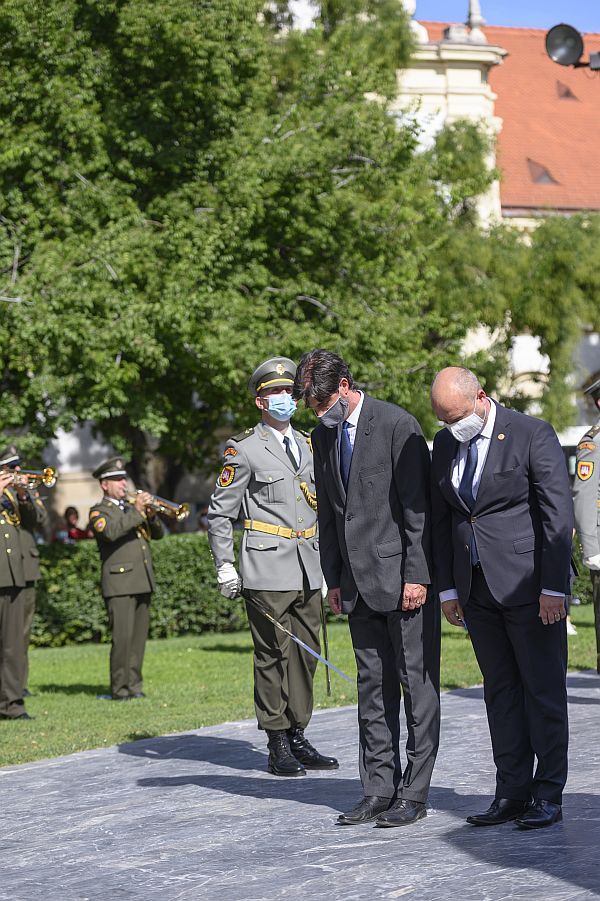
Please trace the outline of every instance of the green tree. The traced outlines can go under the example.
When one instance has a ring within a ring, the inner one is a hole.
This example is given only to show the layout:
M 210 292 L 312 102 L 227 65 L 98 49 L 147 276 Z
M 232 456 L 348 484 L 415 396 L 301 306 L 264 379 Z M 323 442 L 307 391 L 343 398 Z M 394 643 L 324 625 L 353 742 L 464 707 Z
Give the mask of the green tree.
M 514 271 L 524 249 L 501 229 L 484 232 L 477 223 L 475 200 L 495 176 L 484 165 L 488 142 L 474 126 L 459 122 L 439 136 L 432 150 L 422 151 L 415 123 L 390 117 L 387 104 L 396 91 L 396 69 L 407 62 L 411 44 L 405 17 L 396 0 L 323 3 L 316 27 L 303 34 L 290 29 L 286 3 L 266 15 L 259 0 L 223 0 L 218 4 L 189 0 L 0 0 L 0 117 L 0 265 L 5 276 L 1 294 L 25 302 L 0 304 L 3 405 L 0 425 L 6 434 L 28 429 L 29 450 L 40 449 L 57 430 L 88 419 L 119 451 L 132 454 L 137 477 L 166 492 L 182 466 L 197 465 L 214 453 L 217 428 L 235 431 L 256 418 L 245 382 L 259 360 L 277 351 L 296 358 L 309 347 L 327 346 L 344 353 L 362 384 L 379 397 L 404 404 L 432 429 L 427 390 L 434 371 L 459 357 L 466 332 L 481 322 L 504 333 L 517 288 Z M 493 384 L 507 371 L 506 340 L 474 360 Z M 168 463 L 162 477 L 148 467 L 157 456 Z

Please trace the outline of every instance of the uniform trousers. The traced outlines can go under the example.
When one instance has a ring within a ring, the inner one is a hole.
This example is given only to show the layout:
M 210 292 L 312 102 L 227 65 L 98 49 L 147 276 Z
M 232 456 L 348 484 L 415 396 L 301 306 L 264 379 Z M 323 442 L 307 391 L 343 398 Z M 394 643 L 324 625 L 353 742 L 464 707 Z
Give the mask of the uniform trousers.
M 26 588 L 22 590 L 24 611 L 24 652 L 25 656 L 24 669 L 24 688 L 27 688 L 28 684 L 29 667 L 28 652 L 30 641 L 35 610 L 36 592 L 36 583 L 29 580 L 26 584 Z
M 0 590 L 0 716 L 7 718 L 19 717 L 24 711 L 23 694 L 24 685 L 25 657 L 23 643 L 24 616 L 23 589 L 3 587 Z
M 515 606 L 503 606 L 494 599 L 480 567 L 474 567 L 470 597 L 464 613 L 475 654 L 484 679 L 484 694 L 496 771 L 496 797 L 514 800 L 546 800 L 560 805 L 567 774 L 568 726 L 566 682 L 567 655 L 566 620 L 547 625 L 541 623 L 538 602 Z M 534 757 L 537 761 L 534 773 Z
M 596 641 L 597 663 L 597 672 L 600 673 L 600 571 L 590 571 L 592 584 L 592 591 L 594 612 Z
M 357 667 L 359 742 L 359 770 L 365 796 L 398 797 L 424 803 L 427 799 L 431 778 L 439 743 L 440 714 L 439 697 L 440 655 L 440 610 L 431 597 L 420 609 L 409 611 L 375 612 L 359 597 L 348 618 Z M 406 753 L 407 763 L 403 772 L 400 757 L 400 711 L 401 695 L 403 698 L 407 730 Z
M 143 689 L 143 681 L 142 670 L 146 639 L 148 634 L 151 593 L 137 595 L 105 598 L 112 637 L 112 643 L 110 657 L 110 669 L 111 693 L 114 698 L 122 698 L 141 693 Z
M 255 709 L 259 728 L 266 730 L 284 730 L 294 726 L 307 727 L 313 708 L 313 681 L 317 660 L 276 627 L 253 606 L 252 600 L 265 609 L 286 628 L 314 650 L 320 652 L 320 631 L 322 598 L 320 589 L 312 591 L 306 584 L 302 590 L 288 591 L 269 591 L 245 590 L 246 606 L 254 648 L 254 695 Z

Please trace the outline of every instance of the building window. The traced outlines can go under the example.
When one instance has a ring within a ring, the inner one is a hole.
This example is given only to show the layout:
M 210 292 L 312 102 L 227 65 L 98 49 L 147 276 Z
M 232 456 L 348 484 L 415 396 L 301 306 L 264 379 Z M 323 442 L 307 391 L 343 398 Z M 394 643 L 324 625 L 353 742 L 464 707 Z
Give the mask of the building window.
M 545 166 L 540 163 L 528 158 L 527 163 L 531 179 L 535 184 L 559 184 L 559 183 Z
M 578 101 L 578 97 L 577 97 L 569 86 L 557 80 L 556 85 L 557 92 L 559 99 L 572 100 Z

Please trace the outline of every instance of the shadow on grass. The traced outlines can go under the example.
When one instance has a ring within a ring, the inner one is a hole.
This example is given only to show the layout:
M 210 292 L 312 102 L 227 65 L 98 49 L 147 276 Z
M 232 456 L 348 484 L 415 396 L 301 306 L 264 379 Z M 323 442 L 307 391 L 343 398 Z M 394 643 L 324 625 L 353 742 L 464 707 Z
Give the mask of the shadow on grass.
M 86 684 L 82 683 L 68 684 L 47 683 L 34 686 L 36 693 L 45 693 L 71 695 L 81 694 L 92 695 L 107 693 L 108 690 L 106 684 Z
M 253 653 L 253 647 L 251 644 L 238 646 L 234 645 L 220 644 L 216 644 L 212 645 L 208 645 L 198 648 L 199 651 L 204 652 L 206 651 L 211 652 L 215 652 L 227 654 L 249 654 Z

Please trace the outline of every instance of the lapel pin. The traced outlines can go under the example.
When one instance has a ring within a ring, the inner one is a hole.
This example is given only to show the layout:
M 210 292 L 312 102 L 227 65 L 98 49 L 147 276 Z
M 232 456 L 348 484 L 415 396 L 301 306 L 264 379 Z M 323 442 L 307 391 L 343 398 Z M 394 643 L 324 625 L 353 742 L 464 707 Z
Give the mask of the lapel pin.
M 498 436 L 498 440 L 502 441 L 503 440 L 504 440 L 506 436 L 505 435 L 504 433 L 499 433 Z

